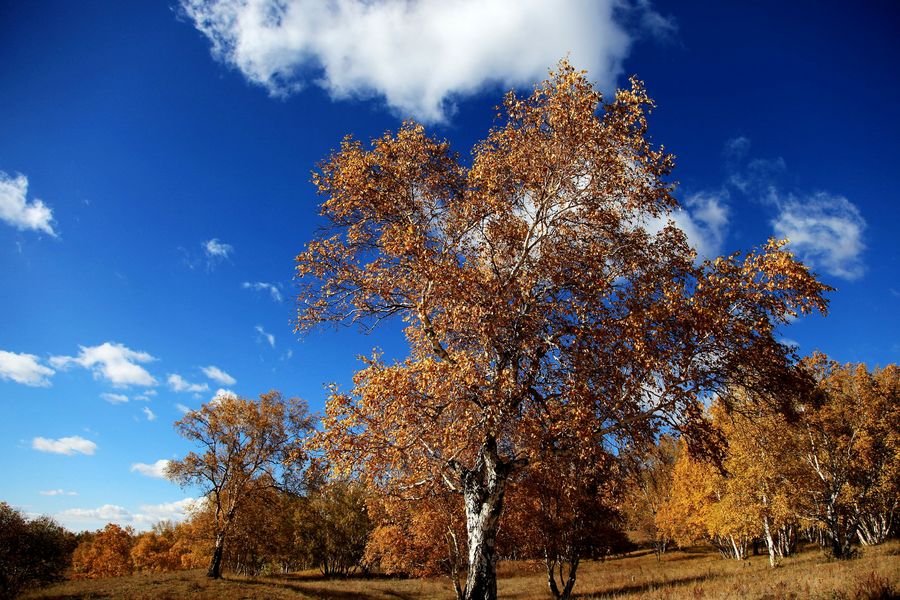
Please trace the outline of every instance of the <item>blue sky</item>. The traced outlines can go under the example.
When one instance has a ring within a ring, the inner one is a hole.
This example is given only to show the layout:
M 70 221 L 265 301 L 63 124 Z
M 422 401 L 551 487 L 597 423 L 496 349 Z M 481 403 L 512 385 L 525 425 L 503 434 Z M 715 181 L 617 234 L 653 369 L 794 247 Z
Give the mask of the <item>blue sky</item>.
M 173 421 L 223 390 L 250 396 L 272 389 L 306 398 L 314 409 L 322 408 L 325 382 L 348 383 L 358 356 L 377 346 L 398 357 L 404 346 L 395 326 L 366 337 L 351 330 L 325 331 L 299 339 L 291 332 L 293 258 L 319 225 L 310 172 L 348 132 L 365 141 L 397 126 L 405 116 L 417 118 L 465 155 L 491 125 L 504 89 L 528 89 L 566 54 L 607 92 L 637 73 L 659 105 L 651 120 L 651 137 L 677 155 L 676 179 L 683 210 L 673 215 L 702 254 L 711 255 L 761 244 L 770 236 L 786 236 L 824 281 L 835 287 L 829 316 L 801 318 L 782 333 L 805 354 L 818 348 L 839 360 L 883 365 L 900 360 L 900 266 L 898 260 L 900 122 L 894 105 L 900 94 L 900 16 L 894 3 L 770 2 L 706 3 L 513 0 L 460 0 L 374 3 L 293 1 L 276 11 L 269 0 L 188 0 L 178 2 L 5 2 L 0 5 L 0 310 L 1 498 L 29 512 L 53 515 L 72 529 L 95 528 L 110 520 L 144 529 L 160 518 L 177 517 L 196 490 L 184 490 L 154 475 L 163 462 L 189 450 L 172 429 Z

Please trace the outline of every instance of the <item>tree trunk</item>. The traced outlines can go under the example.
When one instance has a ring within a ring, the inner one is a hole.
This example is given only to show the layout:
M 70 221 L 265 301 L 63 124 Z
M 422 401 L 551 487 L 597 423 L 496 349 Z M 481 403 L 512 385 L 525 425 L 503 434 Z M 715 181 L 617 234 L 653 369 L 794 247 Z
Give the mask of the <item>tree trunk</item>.
M 467 529 L 469 566 L 464 595 L 464 600 L 497 600 L 496 578 L 496 566 L 497 558 L 495 545 L 507 479 L 514 465 L 510 462 L 504 462 L 499 458 L 496 441 L 492 436 L 487 436 L 480 449 L 473 468 L 468 470 L 460 466 L 456 467 L 461 475 Z
M 768 516 L 763 515 L 764 532 L 768 550 L 770 567 L 774 568 L 776 565 L 776 544 L 771 529 Z
M 207 574 L 208 577 L 217 579 L 221 577 L 221 564 L 223 553 L 225 536 L 224 531 L 219 531 L 216 536 L 214 550 Z

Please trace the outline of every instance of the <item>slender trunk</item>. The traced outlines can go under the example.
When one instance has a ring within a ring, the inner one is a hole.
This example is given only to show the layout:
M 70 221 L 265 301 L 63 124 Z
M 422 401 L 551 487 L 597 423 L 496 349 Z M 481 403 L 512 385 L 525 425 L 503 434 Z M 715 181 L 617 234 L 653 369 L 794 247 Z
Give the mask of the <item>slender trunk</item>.
M 221 563 L 223 554 L 225 534 L 223 530 L 217 533 L 215 540 L 215 547 L 207 574 L 208 577 L 217 579 L 221 577 Z
M 514 465 L 510 462 L 504 462 L 499 458 L 496 441 L 492 436 L 487 436 L 477 456 L 474 467 L 470 469 L 456 466 L 461 476 L 467 527 L 469 566 L 463 600 L 497 600 L 496 578 L 496 566 L 497 558 L 495 545 L 507 479 Z
M 763 518 L 764 532 L 768 550 L 770 567 L 774 568 L 776 565 L 776 550 L 775 541 L 772 534 L 769 521 L 768 515 L 764 515 Z

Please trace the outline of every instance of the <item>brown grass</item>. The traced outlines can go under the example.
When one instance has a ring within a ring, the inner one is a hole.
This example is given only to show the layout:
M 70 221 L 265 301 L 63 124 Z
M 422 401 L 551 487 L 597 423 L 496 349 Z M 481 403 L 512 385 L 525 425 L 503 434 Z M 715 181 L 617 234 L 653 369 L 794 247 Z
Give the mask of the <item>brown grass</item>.
M 848 561 L 831 561 L 817 549 L 810 549 L 795 558 L 784 560 L 777 569 L 769 569 L 766 557 L 759 556 L 743 562 L 721 559 L 717 554 L 701 549 L 667 553 L 658 565 L 651 553 L 641 552 L 603 562 L 589 562 L 582 565 L 575 591 L 579 599 L 612 599 L 673 600 L 706 598 L 786 600 L 790 599 L 871 600 L 900 597 L 900 542 L 895 541 L 879 547 L 864 549 L 860 558 Z M 449 581 L 440 579 L 408 580 L 384 577 L 325 580 L 312 572 L 254 579 L 231 576 L 219 581 L 208 580 L 201 570 L 152 575 L 146 574 L 102 580 L 69 581 L 29 594 L 26 598 L 81 599 L 95 598 L 158 599 L 192 598 L 213 600 L 311 598 L 338 600 L 357 598 L 365 600 L 395 600 L 454 599 Z M 525 563 L 505 563 L 500 566 L 499 593 L 501 597 L 522 600 L 541 600 L 549 598 L 543 571 Z

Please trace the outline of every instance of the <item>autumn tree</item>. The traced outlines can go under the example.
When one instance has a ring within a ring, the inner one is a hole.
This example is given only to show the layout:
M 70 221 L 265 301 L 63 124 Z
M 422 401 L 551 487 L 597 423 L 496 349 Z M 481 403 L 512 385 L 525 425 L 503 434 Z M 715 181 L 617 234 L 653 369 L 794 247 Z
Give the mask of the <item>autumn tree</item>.
M 134 567 L 131 557 L 131 550 L 135 540 L 134 530 L 130 527 L 123 528 L 117 524 L 109 523 L 101 530 L 94 533 L 80 542 L 74 552 L 72 559 L 72 566 L 75 576 L 79 578 L 106 578 L 127 575 L 133 573 Z
M 5 502 L 0 502 L 0 598 L 13 598 L 26 589 L 42 586 L 62 579 L 75 546 L 74 535 L 66 530 L 49 517 L 42 516 L 30 519 Z
M 182 485 L 198 485 L 203 488 L 212 508 L 212 535 L 214 542 L 208 572 L 209 577 L 220 578 L 224 544 L 238 514 L 250 500 L 274 488 L 278 488 L 296 480 L 306 458 L 303 445 L 313 426 L 313 420 L 308 411 L 306 403 L 296 398 L 286 399 L 278 392 L 272 391 L 253 400 L 227 396 L 206 404 L 200 409 L 188 413 L 174 425 L 180 434 L 200 447 L 200 453 L 190 452 L 184 459 L 169 462 L 166 476 Z
M 332 481 L 308 492 L 297 504 L 294 515 L 295 539 L 298 551 L 308 565 L 318 567 L 324 576 L 345 576 L 363 567 L 363 559 L 369 536 L 373 528 L 367 509 L 367 491 L 364 486 L 356 482 Z
M 800 451 L 811 472 L 810 500 L 814 508 L 811 518 L 818 521 L 824 529 L 834 558 L 845 558 L 852 554 L 851 546 L 858 537 L 865 543 L 876 543 L 883 540 L 891 531 L 900 496 L 900 372 L 894 364 L 872 373 L 862 364 L 842 365 L 818 353 L 804 360 L 804 365 L 818 382 L 817 390 L 802 404 Z
M 655 443 L 629 447 L 621 455 L 623 467 L 627 474 L 627 487 L 625 493 L 624 508 L 629 527 L 638 537 L 652 542 L 657 561 L 666 550 L 671 540 L 657 525 L 657 517 L 663 505 L 669 501 L 673 480 L 673 470 L 678 457 L 679 444 L 677 439 L 670 435 L 662 435 Z
M 674 160 L 647 138 L 647 113 L 652 103 L 637 79 L 606 105 L 584 74 L 564 63 L 525 100 L 509 93 L 499 125 L 476 147 L 469 167 L 445 143 L 428 137 L 421 126 L 411 123 L 374 141 L 370 150 L 349 137 L 314 176 L 328 228 L 296 257 L 300 288 L 296 326 L 300 332 L 324 323 L 357 323 L 369 328 L 394 315 L 407 323 L 408 357 L 390 364 L 375 354 L 355 376 L 353 390 L 331 394 L 321 444 L 334 455 L 339 469 L 352 469 L 399 492 L 441 484 L 461 494 L 466 517 L 468 567 L 464 598 L 496 598 L 495 541 L 509 477 L 542 457 L 548 447 L 526 435 L 525 421 L 542 421 L 549 437 L 565 430 L 592 445 L 599 436 L 628 437 L 666 423 L 696 438 L 702 398 L 735 382 L 771 392 L 790 383 L 788 350 L 774 339 L 773 330 L 799 312 L 824 309 L 823 286 L 776 241 L 756 250 L 701 263 L 673 221 L 656 231 L 678 205 L 667 179 Z
M 755 524 L 758 535 L 764 538 L 768 550 L 770 566 L 776 566 L 777 560 L 793 553 L 801 525 L 801 516 L 808 508 L 802 491 L 809 484 L 810 474 L 802 458 L 798 444 L 796 414 L 791 419 L 790 414 L 746 401 L 740 390 L 735 390 L 730 399 L 733 410 L 727 412 L 722 404 L 714 405 L 712 411 L 714 424 L 722 430 L 727 443 L 727 452 L 723 466 L 727 475 L 724 492 L 726 501 L 718 516 L 722 523 L 745 519 Z
M 423 577 L 445 576 L 449 578 L 458 596 L 463 595 L 459 577 L 464 574 L 466 568 L 465 535 L 465 519 L 462 507 L 454 494 L 445 488 L 435 487 L 428 494 L 413 498 L 405 498 L 397 495 L 373 494 L 369 496 L 367 507 L 369 515 L 375 525 L 366 546 L 364 560 L 368 565 L 377 566 L 384 573 Z

